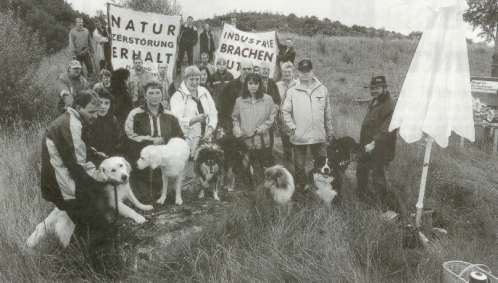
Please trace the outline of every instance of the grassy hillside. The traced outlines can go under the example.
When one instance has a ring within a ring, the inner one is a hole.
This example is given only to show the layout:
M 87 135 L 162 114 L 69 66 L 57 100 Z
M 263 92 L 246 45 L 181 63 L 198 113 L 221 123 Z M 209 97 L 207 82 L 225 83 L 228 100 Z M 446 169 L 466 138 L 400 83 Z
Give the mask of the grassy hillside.
M 308 208 L 296 210 L 288 217 L 272 217 L 271 208 L 248 202 L 234 204 L 219 223 L 194 240 L 184 243 L 181 254 L 164 263 L 156 263 L 139 275 L 153 281 L 160 280 L 187 282 L 403 282 L 439 282 L 441 265 L 444 260 L 457 259 L 486 264 L 498 271 L 498 164 L 498 159 L 471 146 L 464 149 L 457 147 L 455 142 L 447 149 L 434 148 L 428 182 L 427 204 L 437 210 L 436 224 L 449 230 L 449 236 L 436 242 L 435 247 L 429 250 L 402 248 L 402 225 L 382 223 L 377 212 L 355 204 L 339 208 Z M 2 158 L 0 162 L 0 204 L 3 219 L 0 223 L 0 281 L 64 281 L 69 279 L 92 280 L 93 274 L 85 272 L 84 266 L 74 265 L 66 252 L 32 257 L 22 251 L 23 242 L 35 226 L 46 214 L 47 208 L 39 193 L 39 151 L 40 133 L 47 122 L 40 121 L 29 129 L 2 130 L 0 137 L 0 150 Z M 397 96 L 417 43 L 406 40 L 389 40 L 340 37 L 295 37 L 299 58 L 312 57 L 318 78 L 328 87 L 333 98 L 336 135 L 358 137 L 361 120 L 365 112 L 365 105 L 354 102 L 353 98 L 368 97 L 368 90 L 364 88 L 372 75 L 386 74 L 390 91 Z M 423 144 L 408 144 L 398 141 L 396 158 L 388 170 L 388 180 L 392 189 L 399 192 L 405 214 L 414 211 L 422 162 Z M 487 74 L 490 67 L 491 50 L 472 44 L 468 49 L 472 75 Z M 43 65 L 39 78 L 50 86 L 53 73 L 60 70 L 63 59 L 51 58 Z

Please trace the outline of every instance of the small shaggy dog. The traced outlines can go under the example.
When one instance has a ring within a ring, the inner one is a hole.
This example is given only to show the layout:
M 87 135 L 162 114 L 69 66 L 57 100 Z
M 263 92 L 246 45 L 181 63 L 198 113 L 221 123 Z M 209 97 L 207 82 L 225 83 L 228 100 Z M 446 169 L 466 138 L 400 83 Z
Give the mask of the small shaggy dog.
M 160 198 L 156 202 L 161 205 L 165 202 L 167 195 L 168 182 L 169 178 L 176 178 L 175 188 L 176 190 L 175 203 L 182 206 L 183 202 L 181 193 L 182 191 L 182 184 L 185 172 L 184 171 L 186 165 L 190 154 L 190 149 L 187 142 L 183 139 L 179 138 L 171 138 L 166 145 L 150 145 L 145 147 L 141 150 L 140 157 L 137 162 L 138 169 L 142 170 L 148 167 L 155 169 L 159 167 L 161 168 L 162 176 L 162 189 Z
M 198 148 L 194 157 L 194 170 L 201 186 L 199 196 L 199 198 L 204 198 L 205 190 L 212 188 L 213 196 L 214 200 L 219 200 L 218 191 L 223 182 L 224 160 L 224 153 L 217 144 L 204 144 Z
M 116 210 L 116 200 L 115 196 L 117 195 L 117 212 L 122 216 L 132 219 L 139 224 L 146 222 L 146 219 L 124 203 L 125 200 L 129 200 L 135 206 L 140 209 L 145 211 L 152 210 L 152 206 L 143 204 L 138 201 L 131 190 L 129 183 L 129 176 L 131 169 L 130 165 L 123 157 L 110 157 L 102 162 L 99 167 L 99 180 L 106 183 L 104 187 L 106 204 Z M 34 248 L 47 234 L 51 233 L 55 234 L 62 246 L 66 247 L 69 245 L 71 237 L 75 229 L 75 225 L 66 212 L 55 207 L 50 214 L 46 217 L 44 221 L 38 224 L 35 230 L 29 237 L 26 242 L 28 248 Z
M 325 203 L 330 205 L 334 199 L 337 195 L 337 191 L 334 188 L 335 182 L 338 178 L 337 173 L 330 161 L 327 157 L 320 157 L 314 161 L 313 169 L 309 172 L 308 177 L 308 182 L 307 189 L 312 191 L 319 199 Z
M 276 165 L 269 168 L 266 168 L 264 174 L 265 176 L 264 185 L 263 185 L 265 189 L 270 191 L 271 196 L 274 202 L 279 205 L 285 205 L 289 203 L 294 193 L 295 189 L 294 178 L 286 168 L 281 165 Z

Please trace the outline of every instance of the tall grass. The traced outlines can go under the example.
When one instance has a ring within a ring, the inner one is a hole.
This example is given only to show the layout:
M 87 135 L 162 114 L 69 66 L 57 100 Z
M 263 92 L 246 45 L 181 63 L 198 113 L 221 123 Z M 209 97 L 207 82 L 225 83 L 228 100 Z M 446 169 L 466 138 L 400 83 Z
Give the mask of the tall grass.
M 384 223 L 379 218 L 379 212 L 354 203 L 336 208 L 296 208 L 287 216 L 280 214 L 264 204 L 246 200 L 231 205 L 223 218 L 207 227 L 198 237 L 182 243 L 179 254 L 173 254 L 163 262 L 151 263 L 148 269 L 134 276 L 129 281 L 213 282 L 438 282 L 442 262 L 451 258 L 486 264 L 498 271 L 498 189 L 497 158 L 470 146 L 458 148 L 455 139 L 449 149 L 434 148 L 428 182 L 427 205 L 437 210 L 434 223 L 449 230 L 448 236 L 434 242 L 434 247 L 428 250 L 403 248 L 403 224 Z M 79 254 L 71 251 L 62 252 L 49 248 L 41 255 L 29 255 L 23 249 L 24 240 L 51 208 L 40 198 L 39 179 L 40 136 L 47 122 L 42 120 L 28 128 L 1 129 L 0 138 L 0 206 L 2 213 L 0 224 L 0 281 L 35 282 L 101 280 L 85 266 Z M 327 87 L 332 96 L 335 133 L 337 137 L 348 135 L 358 139 L 361 122 L 366 110 L 365 104 L 355 102 L 354 98 L 368 98 L 368 91 L 364 88 L 372 75 L 382 74 L 386 75 L 391 93 L 397 95 L 416 47 L 416 42 L 407 40 L 390 40 L 355 38 L 295 37 L 298 59 L 312 57 L 316 75 Z M 397 155 L 388 170 L 388 179 L 391 189 L 397 193 L 402 203 L 406 222 L 415 205 L 422 164 L 423 144 L 408 145 L 398 140 Z M 64 69 L 67 57 L 62 53 L 48 59 L 43 63 L 38 75 L 40 81 L 49 89 L 56 76 Z M 469 49 L 471 73 L 475 75 L 489 73 L 491 50 L 472 44 Z

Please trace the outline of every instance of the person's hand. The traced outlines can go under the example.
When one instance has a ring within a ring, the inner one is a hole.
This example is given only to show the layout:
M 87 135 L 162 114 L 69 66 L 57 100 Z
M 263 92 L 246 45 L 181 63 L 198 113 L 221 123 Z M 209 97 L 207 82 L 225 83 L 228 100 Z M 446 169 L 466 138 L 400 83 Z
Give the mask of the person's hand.
M 372 141 L 372 142 L 366 145 L 365 146 L 365 152 L 368 153 L 372 152 L 375 148 L 375 141 Z

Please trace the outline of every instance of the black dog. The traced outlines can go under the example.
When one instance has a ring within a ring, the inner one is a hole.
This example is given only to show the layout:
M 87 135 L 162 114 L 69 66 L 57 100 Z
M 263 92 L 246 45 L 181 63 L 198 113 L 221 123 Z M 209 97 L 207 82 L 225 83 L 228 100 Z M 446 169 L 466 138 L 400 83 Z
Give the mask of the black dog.
M 347 136 L 336 139 L 329 144 L 327 148 L 327 157 L 332 161 L 333 167 L 343 173 L 347 168 L 351 162 L 355 160 L 360 151 L 360 145 L 351 137 Z
M 251 178 L 252 174 L 251 170 L 253 170 L 251 164 L 249 150 L 246 144 L 240 139 L 235 138 L 233 135 L 226 134 L 225 130 L 221 127 L 216 129 L 214 136 L 215 136 L 215 143 L 224 151 L 224 173 L 225 179 L 224 184 L 228 191 L 233 191 L 235 184 L 235 175 L 242 177 L 249 177 L 249 181 L 252 182 Z

